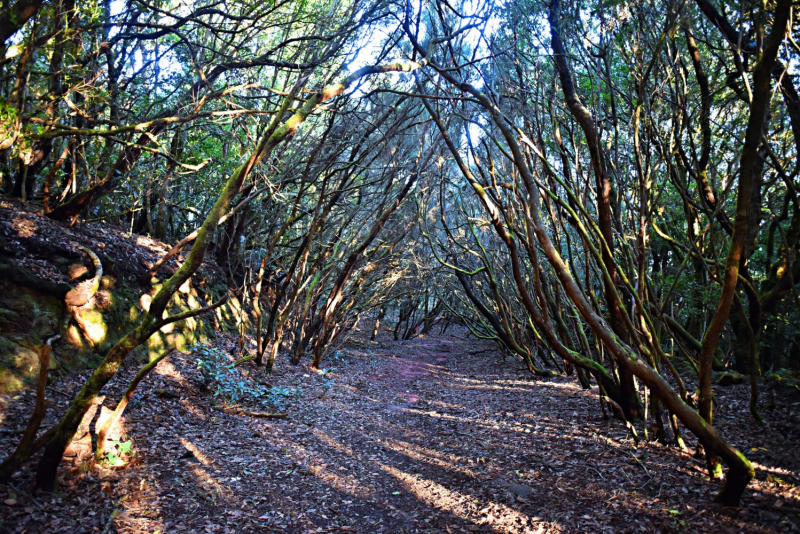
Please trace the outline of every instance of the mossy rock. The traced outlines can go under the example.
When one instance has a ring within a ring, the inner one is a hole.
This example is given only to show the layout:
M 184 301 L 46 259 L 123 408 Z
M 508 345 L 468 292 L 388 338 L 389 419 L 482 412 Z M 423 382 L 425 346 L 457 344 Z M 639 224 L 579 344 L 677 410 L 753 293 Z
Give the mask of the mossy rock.
M 764 379 L 769 382 L 779 382 L 793 379 L 791 370 L 787 369 L 778 369 L 780 370 L 773 371 L 765 375 Z
M 0 392 L 5 393 L 14 393 L 26 388 L 27 385 L 20 376 L 9 369 L 0 369 Z
M 102 311 L 94 309 L 77 309 L 74 314 L 80 317 L 83 324 L 83 334 L 95 347 L 101 347 L 105 342 L 110 341 L 108 338 L 109 329 Z
M 38 372 L 39 362 L 38 354 L 30 348 L 22 345 L 9 338 L 0 336 L 0 393 L 11 393 L 21 390 L 29 384 L 33 383 Z
M 0 393 L 9 393 L 30 387 L 35 383 L 38 367 L 38 356 L 34 348 L 40 346 L 46 338 L 61 332 L 62 338 L 53 348 L 51 366 L 59 374 L 93 367 L 97 365 L 110 347 L 139 322 L 142 314 L 139 289 L 125 283 L 123 279 L 104 276 L 99 290 L 91 301 L 77 310 L 87 331 L 79 328 L 66 309 L 63 298 L 0 277 Z M 161 354 L 170 347 L 188 351 L 196 343 L 209 339 L 220 326 L 220 321 L 212 312 L 203 316 L 189 319 L 169 325 L 152 337 L 142 350 L 145 361 Z M 209 292 L 202 298 L 191 286 L 188 292 L 177 292 L 168 313 L 174 314 L 200 308 L 208 304 L 205 299 L 215 296 Z M 222 326 L 234 331 L 239 313 L 239 302 L 233 302 L 216 311 L 226 319 Z
M 716 381 L 718 385 L 722 386 L 726 386 L 742 384 L 744 381 L 744 375 L 734 371 L 728 371 L 720 374 Z
M 800 379 L 792 378 L 782 379 L 774 381 L 773 390 L 778 392 L 782 395 L 787 396 L 794 403 L 800 396 Z
M 0 332 L 7 332 L 15 330 L 21 319 L 20 314 L 12 310 L 0 308 Z
M 26 339 L 33 343 L 39 342 L 43 338 L 58 332 L 61 319 L 64 313 L 64 306 L 57 298 L 39 293 L 31 289 L 6 283 L 0 282 L 0 307 L 3 311 L 0 321 L 4 322 L 2 330 L 8 332 L 14 332 L 14 339 Z

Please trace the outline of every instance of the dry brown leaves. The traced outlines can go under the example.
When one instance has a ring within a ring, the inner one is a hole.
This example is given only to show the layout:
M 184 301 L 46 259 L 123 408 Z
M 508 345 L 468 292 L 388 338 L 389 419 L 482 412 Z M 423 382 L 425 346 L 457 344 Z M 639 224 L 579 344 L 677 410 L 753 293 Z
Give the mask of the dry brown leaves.
M 282 359 L 273 377 L 251 367 L 249 377 L 275 386 L 301 387 L 301 398 L 286 403 L 287 420 L 252 418 L 218 404 L 209 391 L 202 391 L 195 359 L 178 353 L 146 379 L 124 419 L 122 433 L 133 440 L 135 453 L 126 467 L 116 470 L 89 464 L 80 454 L 64 463 L 59 492 L 52 496 L 33 492 L 30 467 L 16 477 L 12 487 L 0 487 L 0 529 L 10 532 L 155 532 L 423 532 L 779 532 L 797 529 L 800 475 L 797 440 L 797 403 L 780 399 L 776 410 L 766 413 L 768 428 L 758 428 L 747 419 L 747 386 L 720 389 L 717 419 L 723 432 L 755 461 L 759 472 L 740 510 L 721 509 L 711 501 L 719 482 L 707 480 L 702 462 L 676 448 L 648 441 L 636 448 L 619 421 L 601 419 L 596 389 L 581 391 L 574 378 L 536 379 L 508 360 L 504 363 L 483 343 L 457 336 L 432 337 L 399 343 L 353 342 L 325 361 L 327 374 L 314 373 L 304 366 L 292 367 Z M 31 408 L 33 395 L 3 399 L 2 451 L 8 451 Z M 62 411 L 81 378 L 75 375 L 56 385 L 49 395 Z M 130 365 L 109 390 L 105 404 L 111 407 L 136 369 Z M 235 342 L 222 338 L 217 343 L 235 356 Z M 177 398 L 157 397 L 157 390 L 176 392 Z M 263 411 L 245 403 L 240 410 Z

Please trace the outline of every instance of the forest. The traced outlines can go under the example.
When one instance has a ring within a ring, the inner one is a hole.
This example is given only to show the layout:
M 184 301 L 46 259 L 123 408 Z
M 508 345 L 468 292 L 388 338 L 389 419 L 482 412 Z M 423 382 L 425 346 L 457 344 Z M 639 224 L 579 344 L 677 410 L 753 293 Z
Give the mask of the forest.
M 0 318 L 1 531 L 21 532 L 29 520 L 42 532 L 178 532 L 511 532 L 716 530 L 777 532 L 800 529 L 800 158 L 800 50 L 792 0 L 234 0 L 4 0 L 0 15 Z M 145 491 L 145 475 L 171 477 L 165 456 L 187 453 L 202 470 L 244 450 L 265 455 L 235 477 L 252 486 L 284 482 L 263 494 L 290 500 L 312 479 L 342 493 L 327 500 L 362 503 L 350 522 L 313 501 L 300 513 L 251 511 L 278 507 L 217 488 L 192 507 L 175 497 L 213 478 L 199 475 L 178 489 Z M 338 467 L 280 463 L 304 437 L 304 454 L 358 447 L 329 444 L 338 431 L 388 447 L 410 432 L 420 433 L 401 459 L 375 463 L 401 488 L 384 499 L 334 485 Z M 214 440 L 247 438 L 214 460 L 180 435 L 190 413 Z M 442 464 L 438 498 L 422 498 L 399 466 L 422 454 L 418 468 Z M 137 525 L 117 489 L 129 484 L 137 499 L 160 498 L 159 519 Z M 576 488 L 625 485 L 626 470 L 638 480 L 605 520 L 597 502 L 609 502 L 609 487 L 582 502 Z M 471 454 L 468 468 L 449 447 L 495 443 L 504 426 L 516 430 L 500 440 L 506 452 Z M 572 487 L 552 479 L 551 448 L 565 453 Z M 544 496 L 557 487 L 572 511 L 547 517 Z M 228 526 L 191 523 L 205 507 L 208 518 L 230 514 Z M 179 452 L 147 447 L 167 429 Z M 610 467 L 585 441 L 616 449 Z M 647 524 L 634 524 L 638 506 L 652 511 Z M 472 483 L 481 497 L 453 497 Z M 502 425 L 478 408 L 495 406 Z M 423 414 L 442 423 L 413 423 Z

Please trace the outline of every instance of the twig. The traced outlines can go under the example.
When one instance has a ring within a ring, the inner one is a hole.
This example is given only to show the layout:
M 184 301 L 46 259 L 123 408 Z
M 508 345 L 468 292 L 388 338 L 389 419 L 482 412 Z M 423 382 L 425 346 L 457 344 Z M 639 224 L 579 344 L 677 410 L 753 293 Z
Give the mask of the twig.
M 160 325 L 163 326 L 200 315 L 213 310 L 225 304 L 229 298 L 229 294 L 225 294 L 219 301 L 208 306 L 201 308 L 191 310 L 171 316 L 165 318 L 161 320 Z
M 630 456 L 640 465 L 645 472 L 645 473 L 648 477 L 648 480 L 652 478 L 644 464 L 632 453 L 629 451 L 627 451 Z
M 163 360 L 175 352 L 176 348 L 170 348 L 168 351 L 162 354 L 141 368 L 129 385 L 124 395 L 117 405 L 113 413 L 111 414 L 97 434 L 97 445 L 95 457 L 99 460 L 104 452 L 106 436 L 111 427 L 120 419 L 128 404 L 132 398 L 137 387 L 143 378 Z
M 240 413 L 251 417 L 260 418 L 285 419 L 289 416 L 285 413 L 272 413 L 256 412 L 242 411 Z
M 14 452 L 5 459 L 0 465 L 0 480 L 6 481 L 35 453 L 38 442 L 34 440 L 47 410 L 48 404 L 46 398 L 46 385 L 49 372 L 49 365 L 52 347 L 52 343 L 62 337 L 58 335 L 49 338 L 44 346 L 37 350 L 39 358 L 39 371 L 37 385 L 36 401 L 34 411 Z
M 284 419 L 288 417 L 288 414 L 284 413 L 255 412 L 251 411 L 247 411 L 235 406 L 230 407 L 220 407 L 221 411 L 229 415 L 244 415 L 257 418 L 261 418 Z
M 244 356 L 234 362 L 231 366 L 232 368 L 240 365 L 255 358 L 255 357 L 254 353 L 250 355 Z
M 102 532 L 102 534 L 108 534 L 110 531 L 114 521 L 118 515 L 119 515 L 120 511 L 119 509 L 114 509 L 111 514 Z
M 586 466 L 590 469 L 597 473 L 600 478 L 604 480 L 606 480 L 606 478 L 596 469 L 590 466 Z
M 14 492 L 20 494 L 24 496 L 32 502 L 40 511 L 44 509 L 42 505 L 38 500 L 28 493 L 24 491 L 19 489 L 10 483 L 6 483 L 7 487 L 11 488 Z
M 608 396 L 603 397 L 603 399 L 607 403 L 614 408 L 624 423 L 626 427 L 629 431 L 635 442 L 638 445 L 640 441 L 638 434 L 635 427 L 626 417 L 620 405 Z

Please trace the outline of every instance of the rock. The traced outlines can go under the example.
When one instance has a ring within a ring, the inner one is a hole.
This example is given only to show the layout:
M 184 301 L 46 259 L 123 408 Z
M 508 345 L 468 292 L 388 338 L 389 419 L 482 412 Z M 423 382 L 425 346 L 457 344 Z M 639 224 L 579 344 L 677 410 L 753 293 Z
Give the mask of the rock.
M 15 311 L 3 308 L 0 308 L 0 331 L 13 331 L 21 319 L 19 313 L 15 312 Z
M 769 382 L 778 382 L 791 379 L 792 377 L 791 371 L 787 369 L 778 369 L 780 370 L 773 371 L 765 375 L 764 379 Z
M 85 265 L 81 263 L 75 263 L 70 265 L 67 272 L 68 279 L 73 282 L 89 274 L 89 268 Z
M 35 385 L 38 372 L 37 350 L 47 338 L 57 333 L 63 335 L 51 353 L 51 368 L 59 373 L 87 369 L 98 364 L 102 354 L 141 321 L 142 311 L 137 299 L 143 290 L 133 281 L 140 272 L 142 259 L 151 259 L 156 248 L 160 253 L 170 247 L 139 237 L 131 237 L 113 228 L 88 227 L 83 229 L 66 229 L 43 216 L 25 213 L 23 217 L 25 224 L 25 236 L 15 231 L 13 240 L 0 239 L 3 256 L 0 260 L 0 395 Z M 236 298 L 232 298 L 218 312 L 174 323 L 153 335 L 135 356 L 144 362 L 173 346 L 185 351 L 199 342 L 213 337 L 217 331 L 238 331 L 242 305 Z M 170 303 L 169 313 L 179 313 L 205 306 L 227 292 L 223 271 L 211 261 L 203 265 L 202 280 L 193 279 L 189 293 L 177 293 Z M 100 261 L 107 276 L 93 279 L 94 267 L 83 262 L 83 254 L 78 255 L 73 245 L 104 251 Z M 0 201 L 0 234 L 9 228 L 7 222 L 17 220 L 19 208 Z M 74 317 L 67 309 L 67 305 L 81 307 Z M 74 243 L 68 247 L 61 243 Z
M 528 486 L 512 483 L 508 483 L 508 490 L 520 497 L 526 498 L 533 492 L 533 488 Z
M 25 387 L 24 379 L 35 376 L 38 371 L 39 361 L 37 353 L 30 348 L 22 345 L 4 336 L 0 336 L 0 392 L 5 393 L 10 393 L 18 391 Z
M 717 384 L 723 386 L 736 385 L 744 383 L 744 375 L 734 371 L 729 371 L 721 374 L 717 379 Z
M 493 481 L 493 485 L 503 488 L 520 497 L 525 498 L 529 497 L 534 490 L 532 487 L 527 486 L 509 482 L 502 478 L 497 478 Z

